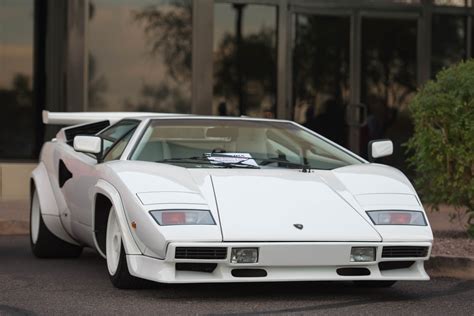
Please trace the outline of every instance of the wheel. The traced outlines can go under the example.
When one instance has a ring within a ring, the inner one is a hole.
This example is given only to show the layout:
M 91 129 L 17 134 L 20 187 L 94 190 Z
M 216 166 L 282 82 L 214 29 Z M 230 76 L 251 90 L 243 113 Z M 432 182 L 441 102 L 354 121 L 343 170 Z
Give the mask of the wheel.
M 33 254 L 39 258 L 75 258 L 80 256 L 82 252 L 82 247 L 71 244 L 60 239 L 50 232 L 46 226 L 42 218 L 38 194 L 35 188 L 33 194 L 30 209 L 30 243 Z
M 355 284 L 360 287 L 371 288 L 385 288 L 393 286 L 397 281 L 354 281 Z
M 122 242 L 121 233 L 118 220 L 114 208 L 112 207 L 109 213 L 107 225 L 106 238 L 106 256 L 107 266 L 111 282 L 116 287 L 120 289 L 132 289 L 143 288 L 149 283 L 142 279 L 132 276 L 129 272 L 125 251 Z

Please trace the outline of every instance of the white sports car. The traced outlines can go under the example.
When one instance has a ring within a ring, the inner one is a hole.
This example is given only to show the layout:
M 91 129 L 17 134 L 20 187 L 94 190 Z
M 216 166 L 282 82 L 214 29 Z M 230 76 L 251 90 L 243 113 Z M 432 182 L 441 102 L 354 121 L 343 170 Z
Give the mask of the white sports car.
M 43 112 L 43 119 L 46 124 L 69 125 L 60 130 L 55 139 L 44 144 L 39 163 L 31 178 L 31 245 L 33 253 L 39 257 L 78 257 L 84 247 L 93 247 L 105 258 L 112 283 L 120 289 L 141 286 L 145 280 L 167 283 L 351 280 L 369 286 L 390 286 L 398 280 L 429 280 L 423 262 L 429 259 L 433 238 L 432 232 L 421 203 L 412 185 L 400 171 L 384 165 L 370 163 L 331 141 L 291 121 L 250 118 L 213 117 L 138 113 L 55 113 Z M 394 148 L 390 140 L 374 141 L 369 146 L 371 158 L 377 158 L 391 154 Z

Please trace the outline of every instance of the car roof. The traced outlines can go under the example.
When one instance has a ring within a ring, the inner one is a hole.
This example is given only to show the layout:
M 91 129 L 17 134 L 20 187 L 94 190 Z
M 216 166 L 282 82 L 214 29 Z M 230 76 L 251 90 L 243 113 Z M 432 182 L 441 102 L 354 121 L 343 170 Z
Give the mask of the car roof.
M 139 116 L 127 118 L 123 118 L 125 119 L 146 120 L 150 119 L 155 120 L 163 120 L 176 119 L 193 120 L 199 119 L 208 120 L 221 120 L 254 121 L 275 122 L 279 122 L 294 123 L 293 121 L 280 119 L 266 118 L 253 117 L 245 116 L 207 116 L 203 115 L 181 114 L 167 114 L 145 115 L 143 116 Z

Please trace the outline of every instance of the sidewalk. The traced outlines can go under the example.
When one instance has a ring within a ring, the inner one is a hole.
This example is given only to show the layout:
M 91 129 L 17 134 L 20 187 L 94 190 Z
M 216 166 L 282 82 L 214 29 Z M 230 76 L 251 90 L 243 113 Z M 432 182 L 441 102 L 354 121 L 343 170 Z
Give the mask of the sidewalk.
M 29 231 L 29 201 L 25 200 L 11 200 L 7 201 L 0 201 L 0 235 L 6 235 L 27 234 Z

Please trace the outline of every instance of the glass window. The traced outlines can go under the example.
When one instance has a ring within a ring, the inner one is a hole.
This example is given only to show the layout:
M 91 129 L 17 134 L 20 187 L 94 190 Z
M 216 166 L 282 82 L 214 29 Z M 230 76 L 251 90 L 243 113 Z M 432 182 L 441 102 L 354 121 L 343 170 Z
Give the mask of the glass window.
M 89 14 L 89 31 L 88 38 L 89 56 L 88 111 L 143 111 L 188 113 L 191 109 L 191 61 L 192 39 L 192 0 L 145 0 L 125 1 L 91 0 Z
M 381 159 L 381 163 L 389 164 L 404 171 L 408 171 L 403 145 L 412 134 L 413 128 L 408 107 L 410 100 L 414 97 L 417 87 L 417 20 L 413 19 L 363 18 L 362 23 L 361 101 L 367 106 L 367 117 L 360 131 L 360 151 L 362 155 L 367 156 L 367 147 L 370 140 L 389 138 L 394 142 L 394 155 Z
M 113 145 L 122 138 L 128 133 L 132 130 L 136 128 L 139 123 L 138 121 L 130 120 L 125 120 L 117 123 L 111 126 L 98 134 L 103 140 L 103 152 L 106 154 Z
M 459 62 L 466 57 L 466 17 L 464 16 L 438 14 L 434 14 L 432 18 L 432 43 L 431 76 L 434 78 L 438 72 L 444 68 Z
M 263 117 L 274 117 L 276 105 L 276 37 L 277 9 L 273 6 L 245 4 L 221 4 L 217 3 L 214 8 L 214 91 L 213 108 L 214 114 L 223 115 L 243 115 Z
M 446 6 L 454 6 L 461 7 L 468 6 L 470 0 L 435 0 L 433 1 L 435 5 Z
M 209 158 L 215 155 L 219 157 L 227 155 L 234 157 L 250 157 L 255 160 L 257 166 L 261 168 L 293 168 L 307 165 L 316 169 L 332 169 L 353 164 L 361 163 L 361 161 L 330 143 L 303 129 L 292 123 L 286 122 L 228 119 L 216 120 L 200 119 L 166 119 L 152 121 L 145 132 L 132 156 L 132 160 L 138 160 L 176 164 L 188 167 L 222 167 L 208 162 Z
M 112 160 L 116 160 L 120 158 L 130 140 L 133 135 L 135 128 L 129 130 L 126 134 L 119 139 L 107 153 L 104 158 L 104 162 L 110 161 Z
M 35 124 L 36 111 L 33 105 L 33 84 L 32 80 L 33 66 L 33 14 L 34 0 L 2 0 L 0 4 L 0 123 L 0 159 L 31 159 L 35 158 L 36 137 Z
M 349 101 L 349 95 L 350 23 L 350 17 L 325 16 L 296 14 L 295 19 L 295 31 L 293 47 L 293 89 L 294 119 L 320 134 L 342 145 L 347 147 L 347 129 L 345 119 L 345 108 Z

